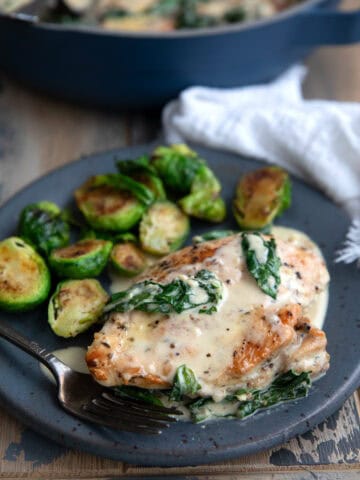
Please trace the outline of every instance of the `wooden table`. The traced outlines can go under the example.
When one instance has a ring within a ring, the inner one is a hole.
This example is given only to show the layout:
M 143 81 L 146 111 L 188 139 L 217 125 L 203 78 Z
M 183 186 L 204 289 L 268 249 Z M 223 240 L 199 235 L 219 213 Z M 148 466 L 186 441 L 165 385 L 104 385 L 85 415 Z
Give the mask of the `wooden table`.
M 0 409 L 0 478 L 66 479 L 77 478 L 100 478 L 104 479 L 125 477 L 164 476 L 242 479 L 333 480 L 343 478 L 353 479 L 360 478 L 360 404 L 357 392 L 345 404 L 342 409 L 312 431 L 292 440 L 286 444 L 262 453 L 218 465 L 172 469 L 144 468 L 129 465 L 70 450 L 55 444 L 26 428 Z M 160 132 L 160 117 L 159 112 L 109 114 L 66 104 L 29 91 L 0 75 L 0 198 L 1 202 L 31 180 L 46 172 L 80 157 L 98 151 L 146 142 L 157 137 Z M 307 61 L 311 72 L 304 86 L 307 97 L 327 98 L 349 101 L 360 101 L 360 45 L 343 48 L 325 48 L 318 51 Z M 360 7 L 358 0 L 348 0 L 350 5 Z

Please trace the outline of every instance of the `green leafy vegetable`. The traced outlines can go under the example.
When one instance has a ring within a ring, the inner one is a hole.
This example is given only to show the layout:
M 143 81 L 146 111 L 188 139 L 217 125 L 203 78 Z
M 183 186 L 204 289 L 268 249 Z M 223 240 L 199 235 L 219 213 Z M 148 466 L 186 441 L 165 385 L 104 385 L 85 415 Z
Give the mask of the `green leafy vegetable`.
M 251 233 L 243 233 L 241 244 L 245 255 L 247 267 L 249 271 L 253 276 L 262 291 L 274 299 L 276 299 L 279 285 L 281 281 L 279 272 L 281 264 L 280 258 L 277 256 L 275 240 L 273 238 L 266 240 L 257 232 Z
M 121 386 L 114 388 L 115 394 L 116 394 L 122 397 L 129 398 L 141 401 L 153 405 L 164 406 L 158 395 L 160 393 L 155 391 L 135 387 L 127 386 Z
M 180 144 L 169 146 L 171 147 L 160 146 L 155 149 L 152 156 L 151 164 L 156 170 L 159 175 L 162 179 L 166 187 L 175 192 L 181 194 L 181 193 L 185 194 L 189 192 L 196 174 L 205 162 L 195 152 L 185 145 Z
M 69 242 L 70 234 L 69 224 L 63 219 L 61 210 L 56 204 L 47 201 L 43 201 L 29 205 L 22 210 L 19 225 L 19 232 L 20 236 L 36 247 L 44 255 L 49 255 L 52 249 L 66 246 Z
M 111 298 L 109 304 L 105 307 L 104 312 L 125 312 L 133 310 L 139 310 L 147 312 L 152 312 L 169 313 L 173 312 L 180 313 L 186 310 L 195 308 L 199 308 L 199 313 L 211 314 L 217 311 L 217 307 L 222 297 L 222 292 L 223 288 L 222 284 L 212 272 L 205 270 L 201 270 L 193 277 L 189 277 L 189 281 L 185 281 L 181 279 L 176 279 L 169 283 L 164 285 L 148 280 L 135 284 L 125 291 L 114 294 Z M 206 299 L 198 303 L 194 294 L 194 286 L 199 289 L 206 293 Z
M 258 410 L 270 407 L 283 402 L 292 400 L 306 396 L 309 390 L 311 383 L 309 372 L 303 372 L 299 374 L 292 371 L 288 371 L 275 379 L 269 387 L 261 390 L 248 390 L 242 389 L 235 393 L 226 397 L 220 404 L 215 402 L 210 398 L 200 398 L 188 405 L 193 422 L 200 422 L 212 416 L 221 417 L 236 417 L 241 419 L 253 414 Z M 226 408 L 218 408 L 223 406 L 226 402 Z
M 236 232 L 232 230 L 214 230 L 216 231 L 211 231 L 201 235 L 194 236 L 192 240 L 193 244 L 198 244 L 207 241 L 215 240 L 225 238 L 229 236 L 234 235 Z
M 292 371 L 288 371 L 274 380 L 272 384 L 266 389 L 251 392 L 251 398 L 245 402 L 241 402 L 237 411 L 236 416 L 239 418 L 244 418 L 254 413 L 260 409 L 269 407 L 279 403 L 303 397 L 307 395 L 311 382 L 309 373 L 305 372 L 298 374 Z
M 182 365 L 177 368 L 173 383 L 172 389 L 169 395 L 169 400 L 180 401 L 183 396 L 191 396 L 196 394 L 201 387 L 196 378 L 194 372 L 185 365 Z

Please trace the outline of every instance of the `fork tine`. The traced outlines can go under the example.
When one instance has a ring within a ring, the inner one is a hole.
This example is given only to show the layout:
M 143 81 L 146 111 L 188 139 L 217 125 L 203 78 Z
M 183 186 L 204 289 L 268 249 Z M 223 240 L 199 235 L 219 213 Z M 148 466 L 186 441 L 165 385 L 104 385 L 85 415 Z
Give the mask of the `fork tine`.
M 167 425 L 162 424 L 161 426 L 157 425 L 156 427 L 140 425 L 126 421 L 122 421 L 119 419 L 110 419 L 107 417 L 100 416 L 91 412 L 84 408 L 82 413 L 77 412 L 76 415 L 87 421 L 98 424 L 102 426 L 109 427 L 113 429 L 126 431 L 134 433 L 148 434 L 152 435 L 161 434 L 164 427 L 167 428 Z
M 101 397 L 115 404 L 122 405 L 126 404 L 127 405 L 134 405 L 136 404 L 140 406 L 144 409 L 151 413 L 156 411 L 162 413 L 173 415 L 181 415 L 184 413 L 173 407 L 165 407 L 157 405 L 148 404 L 137 399 L 130 399 L 128 400 L 125 398 L 107 391 L 101 393 Z
M 83 408 L 86 412 L 96 416 L 102 421 L 117 425 L 118 423 L 123 424 L 128 424 L 134 427 L 139 428 L 149 428 L 153 429 L 154 428 L 158 430 L 162 428 L 167 428 L 171 425 L 165 420 L 156 420 L 151 418 L 141 417 L 135 417 L 134 415 L 123 412 L 119 412 L 114 415 L 111 411 L 107 411 L 98 407 L 92 403 L 90 403 L 83 406 Z
M 142 407 L 138 405 L 134 405 L 129 402 L 125 403 L 121 406 L 107 401 L 101 397 L 97 397 L 92 400 L 93 405 L 97 407 L 110 415 L 122 416 L 124 413 L 128 414 L 132 416 L 140 417 L 149 418 L 156 420 L 166 421 L 171 422 L 176 422 L 177 419 L 166 414 L 161 412 L 153 411 L 141 408 Z

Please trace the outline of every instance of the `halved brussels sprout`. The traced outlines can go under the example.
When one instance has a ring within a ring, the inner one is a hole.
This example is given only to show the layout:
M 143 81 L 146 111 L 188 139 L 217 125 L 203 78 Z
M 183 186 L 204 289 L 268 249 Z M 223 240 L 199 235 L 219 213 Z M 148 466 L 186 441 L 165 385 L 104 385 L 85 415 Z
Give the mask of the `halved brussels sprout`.
M 106 266 L 112 247 L 112 242 L 99 239 L 89 239 L 87 240 L 82 240 L 70 246 L 52 251 L 49 257 L 49 262 L 50 266 L 58 276 L 67 278 L 80 279 L 98 276 Z
M 115 231 L 123 231 L 129 229 L 138 223 L 144 212 L 145 208 L 142 202 L 137 199 L 133 193 L 128 190 L 120 188 L 112 184 L 113 175 L 99 175 L 91 178 L 77 190 L 75 192 L 76 203 L 90 225 L 95 229 Z
M 189 215 L 204 220 L 215 222 L 219 222 L 223 221 L 226 215 L 226 207 L 224 201 L 220 196 L 221 186 L 219 182 L 211 170 L 207 166 L 203 165 L 196 174 L 193 181 L 190 194 L 183 198 L 178 202 L 183 211 Z
M 17 312 L 29 310 L 35 307 L 45 301 L 49 293 L 51 283 L 50 274 L 45 262 L 35 250 L 32 246 L 28 245 L 23 239 L 16 237 L 11 237 L 0 242 L 0 309 L 12 312 Z
M 55 248 L 63 247 L 69 243 L 70 233 L 69 224 L 63 218 L 60 208 L 54 203 L 47 201 L 44 201 L 29 205 L 23 209 L 20 216 L 19 229 L 20 236 L 33 245 L 43 254 L 47 256 Z
M 161 201 L 153 204 L 144 215 L 141 221 L 139 229 L 141 246 L 147 252 L 156 255 L 165 255 L 175 250 L 181 246 L 185 240 L 189 232 L 190 224 L 188 217 L 174 204 L 168 201 Z
M 241 178 L 237 186 L 234 200 L 233 201 L 233 210 L 236 221 L 242 229 L 251 230 L 256 230 L 263 229 L 273 222 L 273 220 L 291 205 L 291 185 L 289 177 L 286 171 L 279 167 L 271 166 L 259 169 L 248 173 Z
M 120 243 L 114 246 L 111 252 L 110 257 L 110 265 L 119 273 L 126 276 L 134 276 L 140 273 L 145 269 L 146 265 L 146 258 L 142 251 L 132 242 L 126 242 L 124 243 Z
M 57 287 L 49 302 L 48 311 L 48 321 L 51 328 L 56 335 L 66 338 L 75 336 L 83 332 L 96 322 L 101 315 L 109 297 L 96 279 L 83 279 L 81 280 L 68 280 L 60 283 Z
M 176 144 L 169 147 L 160 146 L 155 149 L 152 155 L 151 164 L 156 170 L 166 186 L 176 193 L 182 194 L 186 194 L 190 191 L 194 179 L 201 166 L 206 163 L 199 157 L 196 152 L 190 149 L 187 145 L 181 144 Z

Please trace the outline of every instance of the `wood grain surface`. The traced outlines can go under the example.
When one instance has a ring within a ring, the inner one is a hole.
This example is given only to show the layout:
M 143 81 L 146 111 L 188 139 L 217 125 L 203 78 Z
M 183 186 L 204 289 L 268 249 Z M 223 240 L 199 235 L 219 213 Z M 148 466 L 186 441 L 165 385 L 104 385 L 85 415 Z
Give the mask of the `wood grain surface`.
M 237 479 L 336 480 L 345 478 L 351 480 L 360 478 L 360 423 L 358 394 L 354 394 L 337 413 L 313 430 L 277 448 L 238 460 L 209 466 L 178 468 L 141 468 L 67 449 L 52 442 L 31 431 L 0 409 L 0 479 L 30 478 L 35 479 L 68 479 L 77 478 L 88 479 L 99 478 L 104 479 L 128 477 L 176 478 Z M 42 174 L 85 155 L 126 145 L 145 143 L 158 137 L 161 131 L 160 112 L 128 113 L 108 113 L 86 109 L 64 103 L 30 91 L 0 74 L 0 203 L 23 186 Z M 360 44 L 351 47 L 325 48 L 319 50 L 307 61 L 310 71 L 303 88 L 308 98 L 325 98 L 346 101 L 360 101 Z M 359 0 L 349 0 L 343 4 L 345 8 L 360 8 Z

